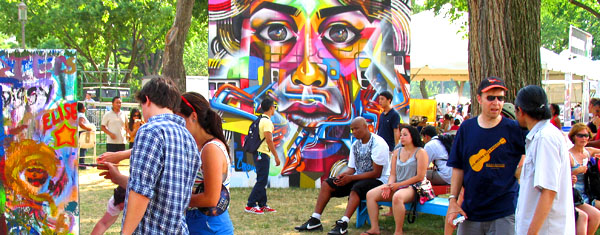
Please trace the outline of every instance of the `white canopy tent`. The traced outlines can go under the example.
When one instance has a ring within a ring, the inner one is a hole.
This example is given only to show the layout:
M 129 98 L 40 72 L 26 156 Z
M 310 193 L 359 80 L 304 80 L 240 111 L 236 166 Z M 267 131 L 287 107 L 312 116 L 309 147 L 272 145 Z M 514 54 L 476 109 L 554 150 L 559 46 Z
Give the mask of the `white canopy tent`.
M 424 11 L 412 16 L 411 21 L 411 80 L 415 81 L 419 81 L 424 79 L 428 81 L 447 81 L 451 80 L 464 81 L 468 81 L 468 41 L 465 34 L 458 33 L 461 29 L 461 25 L 457 21 L 453 22 L 441 15 L 435 15 L 433 11 Z

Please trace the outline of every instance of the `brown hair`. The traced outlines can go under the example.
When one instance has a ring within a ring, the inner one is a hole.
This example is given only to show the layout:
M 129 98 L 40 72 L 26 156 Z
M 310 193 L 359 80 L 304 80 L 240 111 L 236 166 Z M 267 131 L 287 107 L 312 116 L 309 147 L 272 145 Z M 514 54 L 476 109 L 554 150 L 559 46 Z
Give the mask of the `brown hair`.
M 180 109 L 179 113 L 180 113 L 186 117 L 188 117 L 194 112 L 196 112 L 198 119 L 199 124 L 207 133 L 212 135 L 221 141 L 225 146 L 228 153 L 229 151 L 229 147 L 225 138 L 222 127 L 222 120 L 219 114 L 212 110 L 209 103 L 201 94 L 194 92 L 186 92 L 181 96 L 179 105 Z M 189 102 L 184 102 L 187 100 Z
M 582 123 L 578 123 L 574 125 L 573 126 L 569 132 L 568 136 L 570 141 L 574 144 L 575 144 L 574 137 L 576 134 L 583 130 L 587 130 L 588 134 L 591 135 L 592 133 L 589 127 L 586 125 Z
M 142 88 L 134 97 L 142 104 L 146 103 L 148 99 L 153 103 L 162 108 L 167 108 L 173 111 L 177 111 L 181 100 L 179 91 L 175 83 L 170 78 L 162 77 L 157 77 L 159 78 L 154 78 L 147 82 Z

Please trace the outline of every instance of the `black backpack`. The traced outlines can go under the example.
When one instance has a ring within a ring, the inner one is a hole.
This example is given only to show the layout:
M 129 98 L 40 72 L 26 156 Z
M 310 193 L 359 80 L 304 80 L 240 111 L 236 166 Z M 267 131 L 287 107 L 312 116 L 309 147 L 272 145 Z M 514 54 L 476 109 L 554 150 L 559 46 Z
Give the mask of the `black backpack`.
M 600 199 L 600 172 L 598 158 L 592 158 L 588 163 L 588 168 L 584 175 L 584 188 L 585 194 L 589 197 L 590 201 L 597 199 Z
M 260 139 L 259 127 L 260 121 L 263 118 L 267 118 L 261 115 L 260 115 L 253 121 L 249 128 L 248 133 L 245 137 L 244 139 L 244 143 L 242 147 L 243 152 L 253 153 L 257 152 L 258 149 L 264 140 L 264 138 Z
M 451 149 L 454 141 L 455 135 L 453 134 L 441 134 L 437 136 L 437 139 L 442 143 L 446 150 L 448 155 L 451 153 Z

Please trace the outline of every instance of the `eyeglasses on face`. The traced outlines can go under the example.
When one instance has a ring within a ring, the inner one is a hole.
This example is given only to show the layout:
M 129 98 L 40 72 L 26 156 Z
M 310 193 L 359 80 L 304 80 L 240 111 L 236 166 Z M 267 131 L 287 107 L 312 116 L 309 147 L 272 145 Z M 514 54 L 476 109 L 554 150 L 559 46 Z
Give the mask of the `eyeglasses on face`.
M 576 134 L 575 136 L 579 138 L 589 138 L 590 137 L 589 134 Z
M 505 100 L 505 96 L 496 96 L 488 95 L 486 98 L 487 100 L 491 102 L 495 100 L 496 99 L 498 99 L 498 101 L 503 102 Z

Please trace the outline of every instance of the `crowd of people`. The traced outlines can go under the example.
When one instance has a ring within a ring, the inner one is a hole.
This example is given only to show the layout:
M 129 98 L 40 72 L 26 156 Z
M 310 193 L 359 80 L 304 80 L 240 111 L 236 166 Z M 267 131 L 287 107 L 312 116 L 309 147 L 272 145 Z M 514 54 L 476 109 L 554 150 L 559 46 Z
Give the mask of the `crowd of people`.
M 588 124 L 575 124 L 567 136 L 553 124 L 557 108 L 549 104 L 544 90 L 538 86 L 528 86 L 519 90 L 514 104 L 505 103 L 506 86 L 502 78 L 490 77 L 483 80 L 478 89 L 477 101 L 480 105 L 480 115 L 463 121 L 447 114 L 440 126 L 401 124 L 398 113 L 391 107 L 392 93 L 382 91 L 377 100 L 383 110 L 375 134 L 369 131 L 369 120 L 357 116 L 349 126 L 355 140 L 350 149 L 347 170 L 322 182 L 314 209 L 308 220 L 294 229 L 301 231 L 322 231 L 321 216 L 331 197 L 348 197 L 347 209 L 328 234 L 347 234 L 349 221 L 362 200 L 366 200 L 371 226 L 363 235 L 380 234 L 378 201 L 392 202 L 391 214 L 395 222 L 395 234 L 401 234 L 406 212 L 405 204 L 419 199 L 415 187 L 427 180 L 434 185 L 449 185 L 450 193 L 444 233 L 451 235 L 456 228 L 458 234 L 594 234 L 600 224 L 600 203 L 586 195 L 583 177 L 588 163 L 600 150 L 589 146 L 600 123 L 600 114 Z M 136 96 L 142 110 L 132 110 L 128 120 L 120 110 L 120 99 L 113 99 L 112 110 L 104 115 L 101 128 L 108 136 L 107 152 L 97 160 L 104 165 L 103 176 L 118 185 L 108 203 L 106 212 L 94 229 L 93 234 L 103 234 L 116 220 L 120 212 L 124 210 L 122 234 L 233 234 L 234 228 L 229 215 L 229 181 L 232 172 L 229 148 L 222 129 L 220 116 L 210 108 L 209 102 L 200 94 L 188 92 L 181 95 L 170 79 L 156 78 L 148 82 Z M 266 189 L 270 158 L 279 161 L 272 138 L 273 125 L 270 119 L 277 108 L 272 98 L 264 98 L 261 104 L 262 115 L 258 117 L 260 138 L 265 140 L 253 155 L 257 174 L 257 182 L 249 195 L 245 212 L 259 214 L 277 211 L 267 205 Z M 130 159 L 130 176 L 121 174 L 115 164 L 126 158 Z M 600 109 L 600 102 L 592 99 L 590 113 Z M 86 121 L 83 115 L 79 125 L 85 130 Z M 457 224 L 452 222 L 462 215 L 464 222 Z M 454 125 L 444 127 L 447 119 Z M 85 112 L 85 107 L 78 107 L 78 112 Z M 156 216 L 172 218 L 166 221 Z M 125 150 L 128 141 L 131 149 Z

